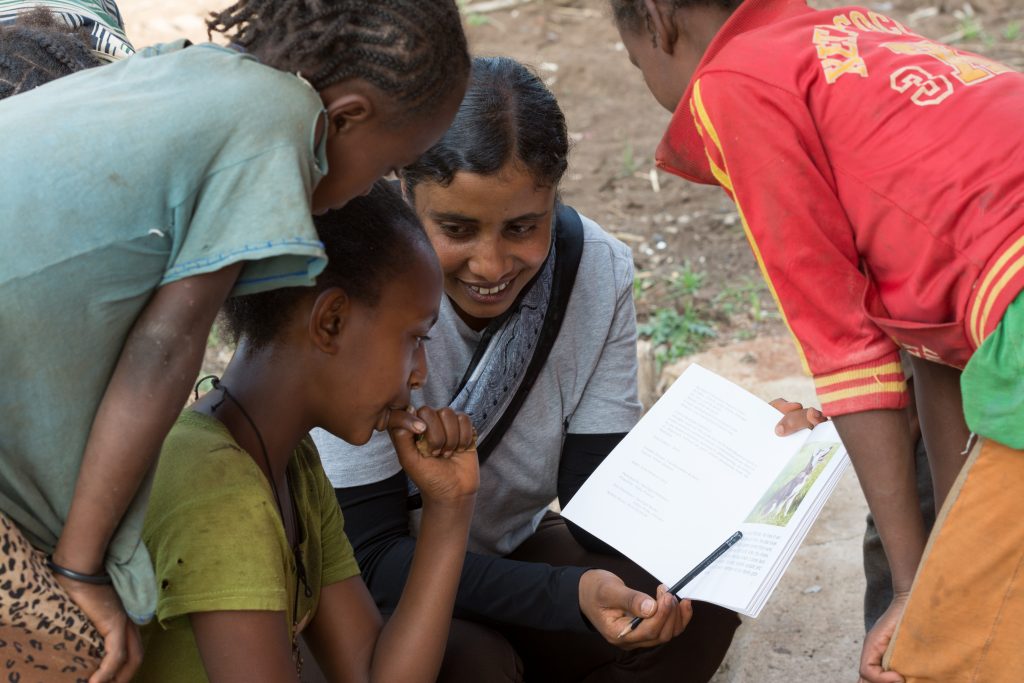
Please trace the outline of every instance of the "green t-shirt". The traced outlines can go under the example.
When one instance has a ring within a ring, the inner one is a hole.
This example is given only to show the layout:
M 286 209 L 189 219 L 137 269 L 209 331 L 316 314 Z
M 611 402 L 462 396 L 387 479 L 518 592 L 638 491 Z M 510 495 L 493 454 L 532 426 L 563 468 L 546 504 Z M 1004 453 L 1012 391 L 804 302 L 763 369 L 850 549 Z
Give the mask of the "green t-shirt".
M 159 588 L 156 620 L 142 628 L 145 656 L 137 681 L 194 683 L 207 680 L 188 617 L 189 613 L 228 610 L 283 611 L 289 626 L 298 622 L 300 632 L 316 611 L 321 587 L 359 575 L 351 544 L 344 533 L 341 511 L 312 441 L 307 437 L 297 448 L 288 466 L 291 486 L 303 533 L 300 552 L 312 595 L 307 597 L 296 575 L 296 567 L 269 483 L 252 457 L 240 448 L 221 421 L 187 409 L 172 428 L 162 450 L 142 535 L 153 559 Z M 292 610 L 297 593 L 299 619 Z
M 158 286 L 246 261 L 234 294 L 313 283 L 326 261 L 310 215 L 310 195 L 326 169 L 321 150 L 314 150 L 315 127 L 324 109 L 318 94 L 300 78 L 268 67 L 234 50 L 208 45 L 183 48 L 182 44 L 152 47 L 108 65 L 70 75 L 0 102 L 0 182 L 0 507 L 37 547 L 49 553 L 62 531 L 91 424 L 130 329 Z M 146 492 L 143 486 L 110 543 L 106 567 L 129 614 L 139 622 L 151 618 L 157 596 L 150 560 L 140 539 Z

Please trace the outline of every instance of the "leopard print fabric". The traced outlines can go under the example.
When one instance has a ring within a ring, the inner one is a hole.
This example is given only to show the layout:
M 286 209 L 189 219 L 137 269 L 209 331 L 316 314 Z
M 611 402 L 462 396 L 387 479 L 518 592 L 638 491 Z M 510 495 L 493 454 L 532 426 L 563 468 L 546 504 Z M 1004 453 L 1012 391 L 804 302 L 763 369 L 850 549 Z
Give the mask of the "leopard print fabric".
M 31 545 L 7 517 L 0 513 L 0 616 L 0 683 L 86 683 L 102 657 L 102 638 L 86 617 L 57 582 L 45 563 L 45 555 Z

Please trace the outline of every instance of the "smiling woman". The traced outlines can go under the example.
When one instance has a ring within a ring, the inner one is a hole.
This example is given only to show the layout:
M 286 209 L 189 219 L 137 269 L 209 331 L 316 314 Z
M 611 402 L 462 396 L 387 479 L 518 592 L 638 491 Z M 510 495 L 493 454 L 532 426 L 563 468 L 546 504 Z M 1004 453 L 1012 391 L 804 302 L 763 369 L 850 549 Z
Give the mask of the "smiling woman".
M 421 159 L 401 172 L 406 197 L 413 205 L 440 260 L 445 294 L 427 349 L 430 378 L 413 396 L 414 403 L 446 404 L 469 415 L 480 440 L 481 481 L 452 629 L 439 681 L 604 681 L 627 675 L 634 681 L 707 681 L 716 670 L 739 622 L 734 614 L 709 605 L 695 605 L 692 625 L 680 635 L 691 614 L 690 604 L 659 593 L 653 577 L 547 509 L 555 497 L 564 505 L 640 415 L 636 383 L 636 335 L 631 252 L 593 222 L 557 202 L 557 186 L 566 169 L 569 145 L 564 118 L 553 96 L 532 72 L 509 58 L 475 59 L 470 85 L 452 127 Z M 424 537 L 415 487 L 410 486 L 391 445 L 377 437 L 358 450 L 325 432 L 313 433 L 346 516 L 346 527 L 368 587 L 383 610 L 394 608 L 406 580 L 409 559 Z M 634 615 L 647 616 L 642 626 L 621 640 L 616 636 Z
M 544 264 L 550 250 L 555 192 L 555 186 L 538 186 L 534 175 L 518 161 L 510 160 L 492 175 L 463 172 L 457 174 L 447 187 L 431 182 L 420 185 L 414 195 L 417 214 L 421 217 L 441 260 L 445 279 L 445 289 L 453 306 L 465 323 L 475 330 L 483 330 L 489 321 L 509 309 Z

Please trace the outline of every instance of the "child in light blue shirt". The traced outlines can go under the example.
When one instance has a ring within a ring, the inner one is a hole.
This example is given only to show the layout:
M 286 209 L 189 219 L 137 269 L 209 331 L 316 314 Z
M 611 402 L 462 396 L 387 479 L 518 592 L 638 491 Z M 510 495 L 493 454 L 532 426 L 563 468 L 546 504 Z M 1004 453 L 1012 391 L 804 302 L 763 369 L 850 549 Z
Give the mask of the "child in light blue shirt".
M 209 328 L 227 295 L 312 283 L 326 259 L 309 217 L 365 191 L 380 176 L 415 159 L 439 137 L 453 117 L 464 89 L 469 57 L 453 0 L 401 0 L 361 13 L 362 1 L 333 2 L 314 16 L 303 2 L 240 2 L 213 17 L 210 29 L 227 33 L 233 48 L 179 43 L 151 48 L 116 63 L 70 75 L 0 102 L 0 155 L 4 160 L 0 189 L 0 362 L 5 369 L 0 401 L 0 511 L 36 550 L 33 559 L 40 575 L 52 573 L 104 642 L 103 675 L 134 670 L 141 655 L 137 633 L 124 614 L 141 623 L 152 615 L 156 595 L 150 560 L 139 538 L 146 497 L 143 481 L 198 372 Z M 19 633 L 38 640 L 28 616 Z

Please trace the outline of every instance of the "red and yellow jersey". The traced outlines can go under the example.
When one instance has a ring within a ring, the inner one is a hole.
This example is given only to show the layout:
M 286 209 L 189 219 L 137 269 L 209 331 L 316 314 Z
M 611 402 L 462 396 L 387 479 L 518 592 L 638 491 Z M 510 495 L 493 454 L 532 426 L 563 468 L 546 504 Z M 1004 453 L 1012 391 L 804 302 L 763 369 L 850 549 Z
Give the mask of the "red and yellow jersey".
M 735 201 L 754 254 L 815 381 L 823 409 L 830 415 L 904 406 L 906 390 L 898 350 L 961 368 L 1024 286 L 1024 76 L 999 63 L 928 40 L 891 19 L 867 9 L 850 7 L 814 12 L 801 0 L 745 0 L 713 40 L 678 108 L 657 154 L 658 166 L 693 181 L 721 185 Z

